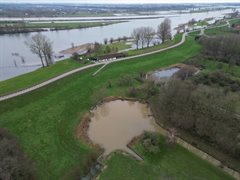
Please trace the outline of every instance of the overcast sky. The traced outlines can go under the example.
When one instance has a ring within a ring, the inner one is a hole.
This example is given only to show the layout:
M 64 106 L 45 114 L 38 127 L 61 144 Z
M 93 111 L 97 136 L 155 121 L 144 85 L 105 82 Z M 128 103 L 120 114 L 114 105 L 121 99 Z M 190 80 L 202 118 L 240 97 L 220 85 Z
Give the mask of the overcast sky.
M 7 3 L 5 2 L 14 3 L 53 3 L 103 3 L 114 4 L 118 3 L 119 4 L 123 3 L 127 4 L 134 3 L 218 3 L 235 2 L 239 2 L 240 4 L 240 0 L 168 0 L 170 1 L 162 0 L 0 0 L 0 3 Z
M 119 3 L 117 4 L 124 3 L 163 3 L 215 3 L 234 2 L 239 2 L 240 4 L 240 0 L 168 0 L 170 1 L 162 0 L 0 0 L 0 3 L 6 3 L 4 2 L 15 3 L 54 3 L 112 3 L 110 4 Z

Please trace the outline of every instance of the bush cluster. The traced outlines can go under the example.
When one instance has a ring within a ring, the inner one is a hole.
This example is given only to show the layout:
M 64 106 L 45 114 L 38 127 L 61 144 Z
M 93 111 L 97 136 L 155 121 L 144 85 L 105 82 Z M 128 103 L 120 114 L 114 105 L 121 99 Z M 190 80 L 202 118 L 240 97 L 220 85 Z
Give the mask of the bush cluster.
M 151 103 L 152 108 L 159 121 L 163 121 L 171 124 L 172 126 L 183 129 L 206 140 L 210 143 L 218 146 L 227 153 L 239 159 L 240 159 L 240 121 L 235 112 L 235 104 L 239 101 L 239 97 L 232 96 L 232 94 L 224 94 L 224 92 L 219 89 L 201 85 L 197 85 L 190 81 L 175 80 L 170 82 L 165 86 L 161 87 L 160 94 L 154 97 Z

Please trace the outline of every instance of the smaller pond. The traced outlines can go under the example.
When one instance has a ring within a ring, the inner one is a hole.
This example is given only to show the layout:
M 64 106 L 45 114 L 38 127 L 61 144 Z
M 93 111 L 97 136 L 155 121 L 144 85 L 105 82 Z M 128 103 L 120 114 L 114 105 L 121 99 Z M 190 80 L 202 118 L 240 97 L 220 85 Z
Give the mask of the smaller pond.
M 171 77 L 172 75 L 180 70 L 180 68 L 173 68 L 169 69 L 156 71 L 153 73 L 153 76 L 157 77 L 155 78 L 160 78 Z
M 151 80 L 149 81 L 154 81 L 156 83 L 164 83 L 168 81 L 174 74 L 180 70 L 180 68 L 176 67 L 171 68 L 162 70 L 158 70 L 151 73 L 147 74 L 146 79 Z
M 136 154 L 132 152 L 128 147 L 127 149 L 127 144 L 135 137 L 141 135 L 145 131 L 157 131 L 157 126 L 155 123 L 154 119 L 150 116 L 151 114 L 150 108 L 145 104 L 138 102 L 133 101 L 129 101 L 115 100 L 116 101 L 111 101 L 103 104 L 99 106 L 92 111 L 93 115 L 91 119 L 91 123 L 89 124 L 88 135 L 91 140 L 105 149 L 104 155 L 107 155 L 113 151 L 118 150 L 124 150 L 138 158 Z

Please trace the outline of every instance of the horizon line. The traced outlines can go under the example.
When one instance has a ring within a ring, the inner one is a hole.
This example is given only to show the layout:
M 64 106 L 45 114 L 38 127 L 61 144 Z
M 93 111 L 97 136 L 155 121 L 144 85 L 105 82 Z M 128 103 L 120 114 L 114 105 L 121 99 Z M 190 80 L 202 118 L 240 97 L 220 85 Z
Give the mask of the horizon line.
M 166 4 L 164 5 L 173 4 L 192 4 L 190 5 L 197 4 L 239 4 L 240 6 L 240 2 L 234 1 L 230 1 L 232 2 L 171 2 L 167 3 L 163 2 L 154 2 L 150 3 L 146 2 L 137 3 L 125 2 L 116 3 L 110 2 L 102 2 L 97 3 L 95 2 L 91 3 L 87 2 L 0 2 L 0 4 L 77 4 L 94 5 L 136 5 L 147 4 L 151 5 L 158 4 Z

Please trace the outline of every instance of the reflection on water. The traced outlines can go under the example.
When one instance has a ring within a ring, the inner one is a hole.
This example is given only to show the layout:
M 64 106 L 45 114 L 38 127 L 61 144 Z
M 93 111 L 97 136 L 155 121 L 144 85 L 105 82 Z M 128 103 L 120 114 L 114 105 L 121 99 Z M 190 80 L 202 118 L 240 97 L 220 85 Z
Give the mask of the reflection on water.
M 154 72 L 153 75 L 154 76 L 157 78 L 171 77 L 173 74 L 180 70 L 180 68 L 170 68 L 172 69 L 161 70 Z
M 145 26 L 150 26 L 156 29 L 159 24 L 165 19 L 163 18 L 159 18 L 157 19 L 150 19 L 130 20 L 127 22 L 108 26 L 85 29 L 77 30 L 79 29 L 58 31 L 53 31 L 41 32 L 45 35 L 53 42 L 53 50 L 56 54 L 60 51 L 71 47 L 72 42 L 77 45 L 87 43 L 96 42 L 103 42 L 103 38 L 116 38 L 126 36 L 131 36 L 133 29 L 138 27 Z M 12 69 L 14 60 L 19 64 L 21 59 L 18 57 L 12 56 L 12 53 L 17 53 L 25 58 L 27 64 L 42 64 L 37 56 L 32 54 L 29 49 L 25 44 L 29 37 L 37 33 L 20 33 L 22 34 L 0 35 L 0 67 L 3 67 L 0 71 L 0 81 L 1 81 L 36 69 L 40 67 L 27 67 L 17 68 L 20 70 Z M 232 12 L 232 10 L 221 10 L 223 11 L 204 12 L 200 13 L 176 14 L 173 16 L 169 17 L 171 19 L 172 29 L 173 34 L 177 33 L 175 32 L 177 31 L 173 29 L 179 25 L 177 24 L 185 23 L 194 18 L 198 20 L 211 17 L 223 17 L 227 13 Z M 167 11 L 169 16 L 172 14 L 172 11 Z M 4 67 L 4 71 L 2 70 Z
M 151 114 L 150 110 L 147 105 L 139 102 L 127 101 L 115 100 L 117 101 L 112 101 L 104 104 L 94 109 L 93 112 L 94 116 L 92 117 L 88 132 L 89 137 L 93 142 L 102 146 L 105 150 L 105 155 L 106 155 L 115 150 L 121 149 L 131 153 L 133 152 L 125 146 L 132 140 L 132 138 L 139 135 L 145 131 L 153 131 L 157 130 L 157 128 L 153 118 L 148 115 Z

